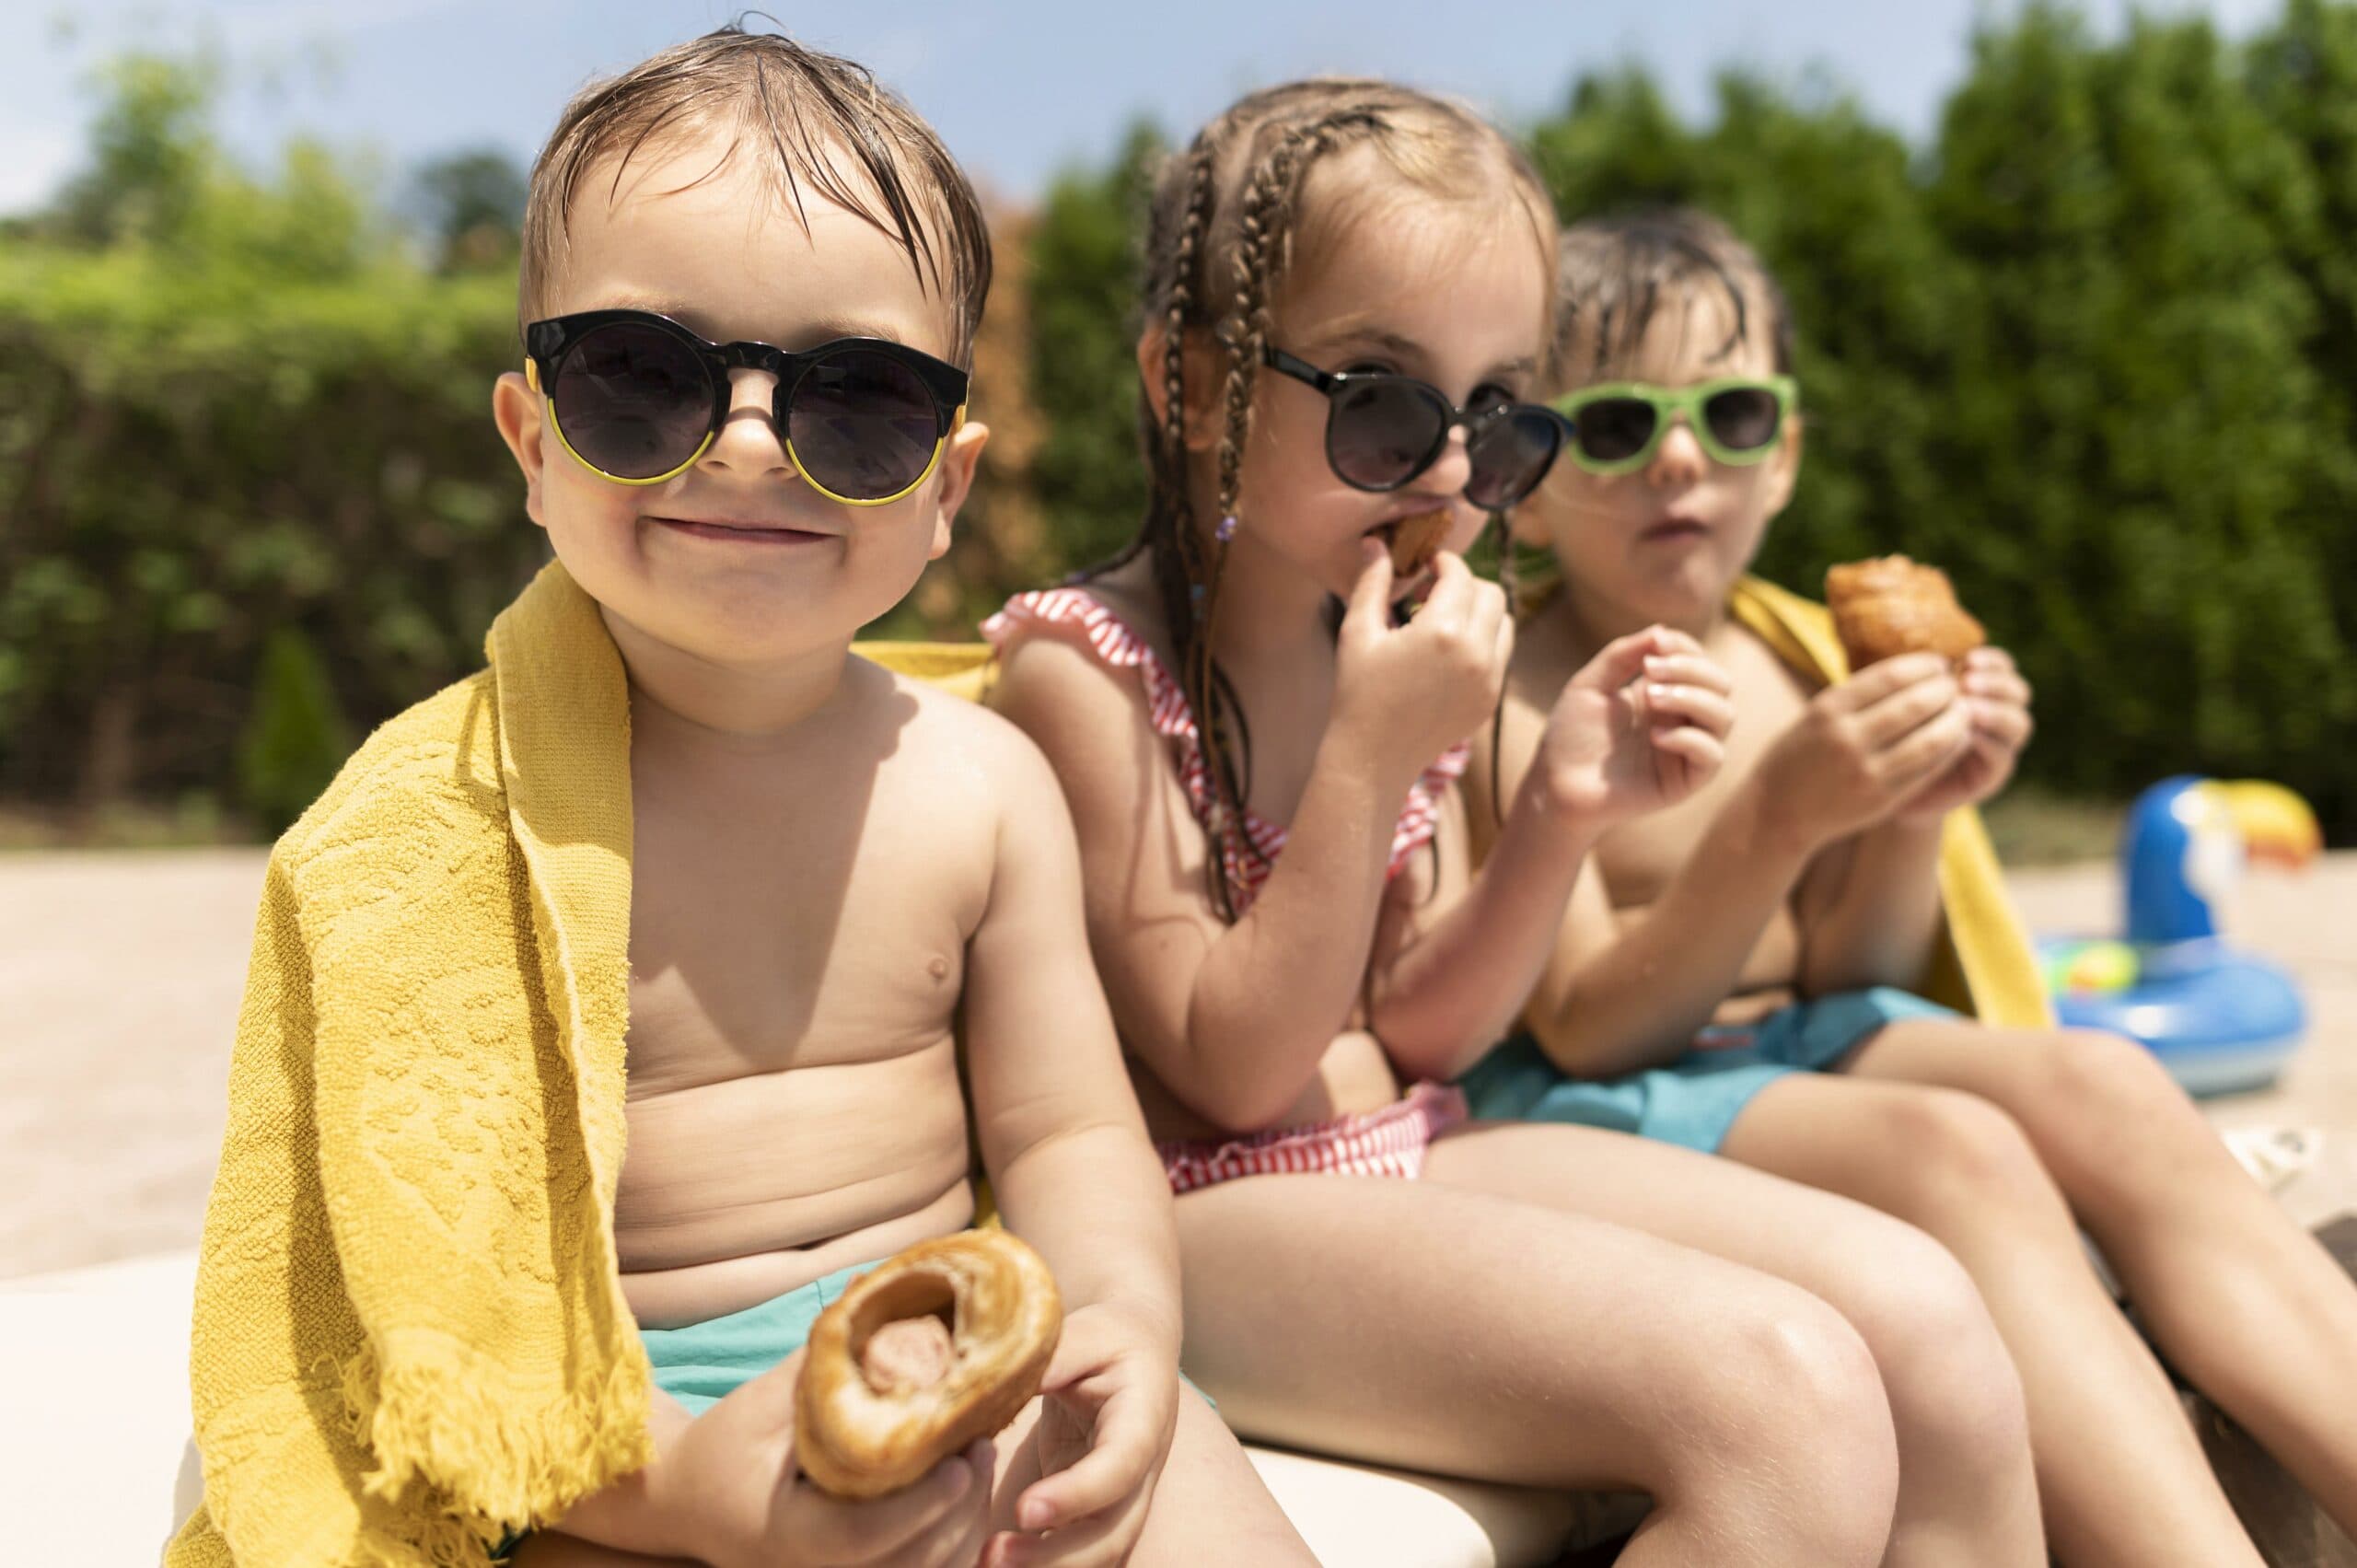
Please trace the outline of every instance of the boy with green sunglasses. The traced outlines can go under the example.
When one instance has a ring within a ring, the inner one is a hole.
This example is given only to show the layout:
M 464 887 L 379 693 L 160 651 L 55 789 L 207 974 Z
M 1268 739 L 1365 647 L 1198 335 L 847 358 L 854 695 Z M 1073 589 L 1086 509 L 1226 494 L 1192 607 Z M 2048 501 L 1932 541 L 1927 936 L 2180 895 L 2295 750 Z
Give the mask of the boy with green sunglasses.
M 2116 1036 L 2054 1028 L 2040 992 L 2008 988 L 1964 960 L 1942 888 L 1988 854 L 1971 809 L 2002 789 L 2030 731 L 2028 685 L 2002 650 L 1898 656 L 1849 675 L 1808 647 L 1823 612 L 1744 576 L 1798 474 L 1802 441 L 1786 306 L 1759 259 L 1713 218 L 1675 211 L 1575 226 L 1562 237 L 1556 409 L 1573 426 L 1565 458 L 1514 517 L 1518 538 L 1554 554 L 1562 587 L 1523 624 L 1500 724 L 1498 787 L 1469 787 L 1479 844 L 1486 803 L 1515 795 L 1556 693 L 1596 647 L 1655 621 L 1693 635 L 1732 679 L 1735 717 L 1721 773 L 1687 802 L 1607 834 L 1593 854 L 1525 1020 L 1530 1033 L 1496 1050 L 1464 1080 L 1476 1116 L 1587 1122 L 1686 1144 L 1864 1202 L 1929 1231 L 1970 1273 L 2020 1375 L 2028 1417 L 2028 1455 L 1987 1420 L 1968 1436 L 1951 1389 L 1929 1403 L 1893 1393 L 1902 1471 L 1890 1563 L 1970 1540 L 1978 1562 L 2046 1562 L 2039 1512 L 2058 1559 L 2205 1564 L 2258 1562 L 2178 1409 L 2164 1371 L 2084 1262 L 2080 1225 L 2100 1244 L 2158 1345 L 2296 1474 L 2344 1527 L 2357 1529 L 2357 1432 L 2336 1388 L 2357 1376 L 2357 1290 L 2232 1158 L 2149 1051 Z M 2009 914 L 1958 903 L 1958 927 L 2002 924 L 2025 970 L 2028 957 Z M 1922 999 L 1935 987 L 1975 1007 L 1978 1020 Z M 1811 1240 L 1753 1235 L 1754 1245 L 1806 1254 Z M 1643 679 L 1675 684 L 1682 673 L 1666 659 Z

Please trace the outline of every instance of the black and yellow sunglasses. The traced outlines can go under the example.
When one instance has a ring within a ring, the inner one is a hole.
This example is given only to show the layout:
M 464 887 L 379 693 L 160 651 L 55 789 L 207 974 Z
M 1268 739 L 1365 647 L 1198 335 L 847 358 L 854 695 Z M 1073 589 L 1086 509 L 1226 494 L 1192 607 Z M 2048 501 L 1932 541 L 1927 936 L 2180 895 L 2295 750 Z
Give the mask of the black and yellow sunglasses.
M 524 329 L 528 382 L 548 399 L 551 424 L 566 450 L 586 469 L 616 482 L 644 486 L 665 482 L 692 466 L 715 440 L 730 410 L 729 372 L 753 368 L 777 376 L 772 415 L 790 460 L 814 490 L 846 505 L 882 505 L 904 497 L 930 478 L 948 436 L 964 421 L 969 373 L 913 348 L 886 340 L 842 337 L 798 353 L 755 342 L 711 343 L 668 317 L 638 309 L 605 309 L 534 321 Z

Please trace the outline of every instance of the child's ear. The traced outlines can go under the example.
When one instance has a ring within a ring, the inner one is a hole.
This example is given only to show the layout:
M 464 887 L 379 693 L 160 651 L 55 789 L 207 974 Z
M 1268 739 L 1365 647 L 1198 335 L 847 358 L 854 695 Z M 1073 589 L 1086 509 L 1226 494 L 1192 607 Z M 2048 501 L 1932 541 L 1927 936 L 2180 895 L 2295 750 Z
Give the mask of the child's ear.
M 1788 421 L 1781 438 L 1778 453 L 1771 459 L 1771 467 L 1767 501 L 1767 515 L 1771 517 L 1781 514 L 1790 500 L 1796 482 L 1804 446 L 1804 425 L 1796 412 Z
M 1187 446 L 1192 450 L 1205 451 L 1217 443 L 1221 434 L 1217 412 L 1222 402 L 1228 366 L 1226 353 L 1208 333 L 1191 329 L 1187 334 L 1183 366 Z M 1165 356 L 1167 335 L 1167 323 L 1155 322 L 1144 331 L 1136 347 L 1137 363 L 1144 392 L 1158 431 L 1168 419 Z
M 546 528 L 540 503 L 543 465 L 541 401 L 521 372 L 501 374 L 493 385 L 493 411 L 495 425 L 517 462 L 526 482 L 526 510 L 535 524 Z
M 950 546 L 954 518 L 970 494 L 978 471 L 979 460 L 990 435 L 987 425 L 969 419 L 948 436 L 940 456 L 934 530 L 927 559 L 938 560 Z

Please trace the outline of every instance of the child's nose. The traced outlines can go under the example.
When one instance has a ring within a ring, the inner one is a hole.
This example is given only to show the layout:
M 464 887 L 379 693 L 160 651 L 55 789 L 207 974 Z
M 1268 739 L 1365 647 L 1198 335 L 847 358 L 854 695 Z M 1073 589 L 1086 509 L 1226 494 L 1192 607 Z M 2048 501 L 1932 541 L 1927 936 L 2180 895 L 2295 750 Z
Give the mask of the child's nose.
M 1673 420 L 1647 471 L 1655 484 L 1670 487 L 1694 482 L 1702 475 L 1707 459 L 1690 425 L 1682 416 Z
M 1465 431 L 1460 427 L 1450 432 L 1446 445 L 1430 468 L 1412 482 L 1413 491 L 1444 499 L 1455 499 L 1463 490 L 1470 480 L 1471 469 Z
M 773 405 L 778 377 L 772 372 L 748 369 L 733 372 L 730 378 L 730 404 L 721 428 L 701 462 L 744 473 L 792 472 L 792 462 L 784 447 L 785 435 L 777 426 Z

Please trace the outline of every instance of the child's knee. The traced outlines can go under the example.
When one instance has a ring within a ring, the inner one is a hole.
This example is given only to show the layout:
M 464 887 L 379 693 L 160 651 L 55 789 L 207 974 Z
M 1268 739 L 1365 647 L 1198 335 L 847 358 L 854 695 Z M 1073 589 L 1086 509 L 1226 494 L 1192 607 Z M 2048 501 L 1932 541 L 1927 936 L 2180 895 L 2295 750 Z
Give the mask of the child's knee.
M 1708 1392 L 1704 1404 L 1667 1414 L 1678 1434 L 1668 1485 L 1655 1492 L 1657 1504 L 1675 1510 L 1739 1518 L 1747 1536 L 1783 1530 L 1791 1555 L 1817 1562 L 1872 1562 L 1878 1558 L 1896 1508 L 1898 1450 L 1891 1412 L 1869 1346 L 1841 1314 L 1804 1290 L 1780 1285 L 1746 1304 L 1709 1341 L 1693 1365 Z
M 1805 1291 L 1775 1282 L 1715 1325 L 1694 1361 L 1701 1409 L 1688 1411 L 1696 1447 L 1714 1466 L 1787 1465 L 1802 1455 L 1815 1455 L 1832 1469 L 1874 1471 L 1893 1440 L 1889 1408 L 1871 1349 L 1854 1326 L 1832 1307 Z
M 2019 1376 L 1976 1284 L 1947 1248 L 1919 1229 L 1894 1222 L 1872 1247 L 1873 1269 L 1840 1304 L 1873 1353 L 1902 1444 L 1913 1451 L 1939 1454 L 1942 1463 L 2008 1464 L 2028 1443 L 2026 1411 Z
M 2041 1087 L 2066 1122 L 2107 1127 L 2118 1125 L 2121 1119 L 2177 1118 L 2195 1114 L 2189 1099 L 2148 1049 L 2124 1037 L 2098 1029 L 2062 1029 L 2050 1035 L 2039 1054 L 2045 1081 Z
M 1980 1096 L 1946 1088 L 1921 1087 L 1889 1101 L 1885 1135 L 1901 1167 L 1900 1179 L 1912 1188 L 1915 1203 L 1906 1217 L 1921 1224 L 1959 1218 L 1976 1224 L 2002 1223 L 2026 1212 L 2068 1214 L 2059 1192 L 2022 1126 L 2002 1108 Z

